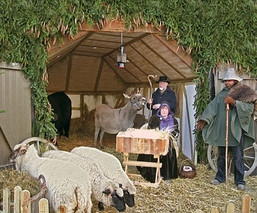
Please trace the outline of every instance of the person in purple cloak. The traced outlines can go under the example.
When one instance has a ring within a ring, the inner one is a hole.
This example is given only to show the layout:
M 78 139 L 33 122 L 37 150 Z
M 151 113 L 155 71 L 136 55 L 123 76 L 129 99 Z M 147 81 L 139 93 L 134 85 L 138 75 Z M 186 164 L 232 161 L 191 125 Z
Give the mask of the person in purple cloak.
M 160 107 L 156 114 L 151 117 L 149 121 L 148 128 L 153 129 L 159 128 L 159 129 L 164 131 L 168 131 L 170 135 L 169 146 L 168 153 L 164 156 L 161 155 L 160 160 L 162 164 L 161 171 L 161 175 L 164 180 L 174 179 L 178 177 L 178 171 L 176 151 L 173 145 L 173 140 L 177 139 L 179 133 L 177 120 L 174 118 L 174 114 L 171 110 L 167 102 L 162 102 Z M 142 167 L 138 166 L 137 168 L 143 178 L 153 183 L 155 182 L 156 168 Z M 140 161 L 153 162 L 157 162 L 157 159 L 152 156 L 154 155 L 143 154 L 139 154 L 137 160 Z

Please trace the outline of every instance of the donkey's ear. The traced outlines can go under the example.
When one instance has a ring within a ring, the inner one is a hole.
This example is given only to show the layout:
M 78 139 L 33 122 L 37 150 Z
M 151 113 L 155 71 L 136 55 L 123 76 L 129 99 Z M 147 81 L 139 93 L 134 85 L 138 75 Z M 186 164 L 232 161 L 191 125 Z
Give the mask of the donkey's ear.
M 130 99 L 131 95 L 123 93 L 123 96 L 126 98 Z

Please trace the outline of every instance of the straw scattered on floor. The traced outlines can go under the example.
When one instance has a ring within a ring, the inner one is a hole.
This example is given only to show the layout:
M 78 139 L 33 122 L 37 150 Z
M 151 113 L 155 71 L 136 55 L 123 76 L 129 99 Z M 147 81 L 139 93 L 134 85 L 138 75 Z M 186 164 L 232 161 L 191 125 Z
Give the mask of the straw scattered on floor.
M 210 184 L 210 181 L 215 177 L 215 172 L 207 165 L 200 164 L 196 166 L 197 176 L 192 179 L 184 179 L 180 178 L 167 181 L 169 182 L 162 181 L 159 187 L 155 188 L 136 186 L 137 190 L 136 197 L 135 196 L 136 205 L 130 209 L 128 206 L 125 212 L 156 212 L 160 213 L 171 212 L 183 213 L 188 212 L 210 212 L 213 207 L 220 208 L 221 212 L 225 212 L 225 206 L 228 201 L 233 201 L 236 205 L 236 212 L 241 212 L 242 200 L 242 195 L 249 194 L 251 197 L 251 211 L 254 212 L 257 207 L 257 176 L 248 177 L 246 180 L 246 191 L 238 191 L 234 183 L 234 179 L 232 175 L 229 176 L 228 184 L 226 189 L 225 184 L 215 185 Z M 71 134 L 70 138 L 61 138 L 59 141 L 59 149 L 69 151 L 75 147 L 80 146 L 87 146 L 94 147 L 93 129 L 91 128 L 89 133 L 85 128 L 84 132 L 78 132 L 75 134 Z M 116 140 L 115 135 L 110 135 L 105 133 L 103 141 L 103 146 L 106 147 L 102 150 L 115 155 L 123 163 L 123 153 L 116 152 Z M 112 207 L 105 207 L 104 212 L 117 212 L 117 210 Z M 136 181 L 146 181 L 142 178 L 131 177 L 131 180 Z M 95 201 L 93 212 L 100 212 L 97 208 L 97 204 Z M 137 155 L 134 154 L 130 156 L 132 160 L 136 159 Z M 131 168 L 135 174 L 136 168 Z M 180 162 L 182 161 L 180 156 L 178 160 Z

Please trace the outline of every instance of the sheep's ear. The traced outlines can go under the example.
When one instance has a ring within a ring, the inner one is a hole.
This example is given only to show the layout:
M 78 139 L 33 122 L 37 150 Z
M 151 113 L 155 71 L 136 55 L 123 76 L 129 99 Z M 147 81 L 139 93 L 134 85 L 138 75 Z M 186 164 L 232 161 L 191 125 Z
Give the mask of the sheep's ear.
M 136 194 L 136 187 L 134 186 L 129 186 L 128 189 L 129 194 Z
M 122 188 L 118 188 L 116 191 L 116 192 L 119 197 L 123 197 L 124 196 L 123 189 Z
M 110 188 L 106 189 L 103 191 L 101 192 L 108 195 L 111 194 L 111 190 L 109 189 Z

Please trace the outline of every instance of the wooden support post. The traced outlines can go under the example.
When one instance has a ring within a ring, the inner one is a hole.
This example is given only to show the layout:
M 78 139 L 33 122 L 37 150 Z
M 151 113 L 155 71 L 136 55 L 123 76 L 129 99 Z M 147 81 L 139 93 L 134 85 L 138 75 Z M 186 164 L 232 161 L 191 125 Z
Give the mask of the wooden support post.
M 159 180 L 161 179 L 160 172 L 160 166 L 159 168 L 160 162 L 160 156 L 158 155 L 159 156 L 154 156 L 154 158 L 157 158 L 156 172 L 155 183 L 160 183 Z
M 128 166 L 132 166 L 149 167 L 156 168 L 156 170 L 155 183 L 150 183 L 135 181 L 134 184 L 137 185 L 141 185 L 153 187 L 158 187 L 162 179 L 161 177 L 160 170 L 161 166 L 162 168 L 162 163 L 160 163 L 160 155 L 154 155 L 154 158 L 157 158 L 157 162 L 153 162 L 137 161 L 130 161 L 129 158 L 129 153 L 124 153 L 124 160 L 123 164 L 125 167 L 125 173 L 130 176 L 142 177 L 141 176 L 141 175 L 129 173 L 128 170 Z

